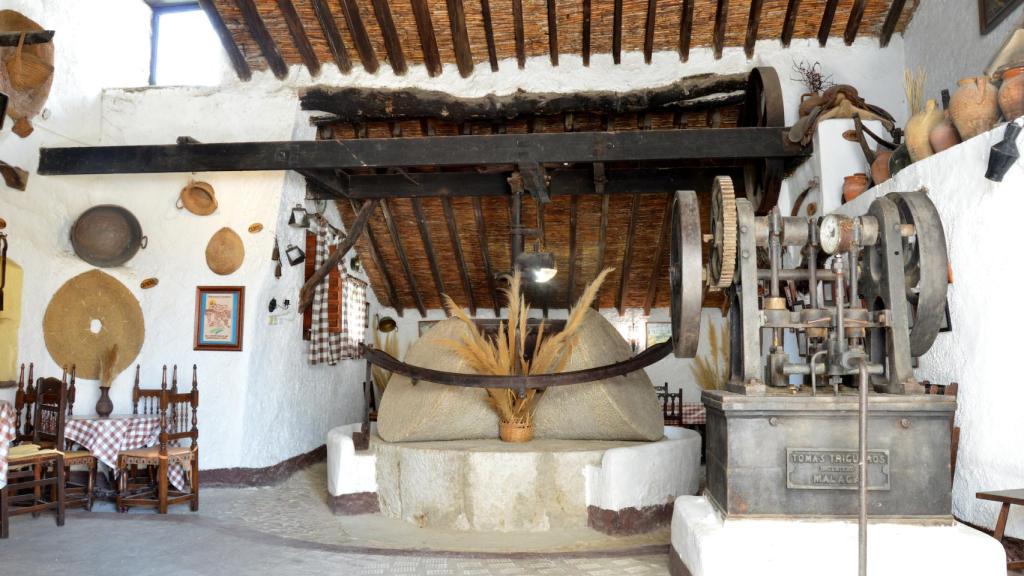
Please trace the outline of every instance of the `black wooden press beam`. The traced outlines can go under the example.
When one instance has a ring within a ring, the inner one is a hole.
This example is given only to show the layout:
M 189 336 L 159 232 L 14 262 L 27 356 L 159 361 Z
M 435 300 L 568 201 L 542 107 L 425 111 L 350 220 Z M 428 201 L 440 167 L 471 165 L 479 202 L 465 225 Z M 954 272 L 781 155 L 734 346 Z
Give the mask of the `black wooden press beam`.
M 508 134 L 341 140 L 162 145 L 42 148 L 38 172 L 43 175 L 108 174 L 222 171 L 299 170 L 373 168 L 426 166 L 468 166 L 530 163 L 566 163 L 783 158 L 809 157 L 810 149 L 791 144 L 785 136 L 789 128 L 755 128 L 664 130 L 628 132 L 595 132 Z

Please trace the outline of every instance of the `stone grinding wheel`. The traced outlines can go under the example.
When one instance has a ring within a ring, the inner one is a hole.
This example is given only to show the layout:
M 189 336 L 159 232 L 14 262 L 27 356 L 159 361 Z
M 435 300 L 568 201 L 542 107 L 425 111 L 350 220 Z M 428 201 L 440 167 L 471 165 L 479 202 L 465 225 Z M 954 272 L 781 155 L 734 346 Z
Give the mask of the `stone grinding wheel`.
M 699 341 L 703 288 L 702 237 L 699 204 L 695 191 L 676 191 L 672 211 L 670 266 L 669 275 L 671 291 L 670 309 L 671 313 L 673 349 L 676 357 L 692 358 L 696 355 Z
M 746 89 L 746 95 L 739 122 L 740 127 L 776 127 L 783 128 L 785 124 L 785 111 L 781 86 L 777 72 L 773 67 L 756 67 L 750 72 Z M 752 204 L 757 215 L 765 215 L 776 205 L 784 176 L 785 162 L 780 158 L 769 158 L 755 161 L 744 168 L 744 188 L 747 198 Z
M 145 329 L 142 311 L 138 301 L 126 287 L 113 277 L 97 269 L 71 278 L 54 294 L 44 314 L 43 329 L 46 347 L 54 361 L 61 366 L 75 365 L 77 376 L 87 380 L 99 379 L 100 372 L 100 358 L 116 344 L 119 350 L 113 373 L 118 374 L 135 360 L 144 341 Z
M 220 275 L 229 275 L 237 271 L 243 262 L 245 253 L 244 244 L 240 236 L 230 228 L 224 227 L 214 234 L 207 246 L 205 254 L 208 266 L 214 272 Z
M 40 84 L 31 88 L 17 89 L 12 84 L 5 63 L 7 59 L 13 57 L 18 47 L 0 47 L 0 91 L 10 96 L 7 113 L 13 120 L 29 119 L 42 112 L 50 91 L 53 79 L 53 74 Z M 44 31 L 43 27 L 20 13 L 12 10 L 1 10 L 0 15 L 0 33 Z M 52 41 L 41 44 L 24 46 L 23 51 L 31 53 L 40 59 L 52 65 L 54 60 L 54 45 Z
M 914 224 L 914 235 L 903 239 L 904 267 L 908 300 L 912 306 L 913 314 L 910 335 L 910 347 L 912 356 L 921 356 L 931 348 L 944 321 L 948 282 L 948 259 L 945 235 L 941 220 L 934 203 L 922 192 L 888 193 L 888 198 L 894 202 L 899 210 L 902 224 Z
M 726 176 L 717 176 L 714 181 L 712 192 L 711 215 L 711 227 L 712 241 L 711 252 L 708 264 L 708 285 L 713 288 L 724 289 L 732 285 L 736 266 L 736 258 L 738 239 L 736 200 L 732 180 Z

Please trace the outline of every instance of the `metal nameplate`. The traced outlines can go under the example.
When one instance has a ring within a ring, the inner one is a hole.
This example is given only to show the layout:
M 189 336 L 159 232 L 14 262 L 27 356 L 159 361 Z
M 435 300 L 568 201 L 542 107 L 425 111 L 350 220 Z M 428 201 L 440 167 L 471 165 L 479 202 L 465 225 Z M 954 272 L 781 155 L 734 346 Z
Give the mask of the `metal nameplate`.
M 787 489 L 845 490 L 856 490 L 858 486 L 858 469 L 859 455 L 857 450 L 827 449 L 805 449 L 787 448 Z M 869 490 L 890 490 L 889 450 L 885 449 L 868 450 L 867 478 Z

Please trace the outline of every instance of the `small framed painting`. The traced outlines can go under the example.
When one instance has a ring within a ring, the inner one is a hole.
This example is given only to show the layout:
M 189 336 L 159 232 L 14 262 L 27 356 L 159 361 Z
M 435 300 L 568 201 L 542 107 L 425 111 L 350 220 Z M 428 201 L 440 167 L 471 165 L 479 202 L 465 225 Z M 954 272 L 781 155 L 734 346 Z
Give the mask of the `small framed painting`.
M 219 351 L 242 351 L 242 345 L 244 314 L 244 286 L 199 286 L 196 290 L 196 302 L 194 350 Z
M 1021 4 L 1024 0 L 978 0 L 980 27 L 980 32 L 983 36 L 991 31 L 1000 23 L 1016 8 Z
M 671 323 L 667 322 L 647 322 L 646 327 L 646 349 L 658 344 L 670 340 L 672 335 Z

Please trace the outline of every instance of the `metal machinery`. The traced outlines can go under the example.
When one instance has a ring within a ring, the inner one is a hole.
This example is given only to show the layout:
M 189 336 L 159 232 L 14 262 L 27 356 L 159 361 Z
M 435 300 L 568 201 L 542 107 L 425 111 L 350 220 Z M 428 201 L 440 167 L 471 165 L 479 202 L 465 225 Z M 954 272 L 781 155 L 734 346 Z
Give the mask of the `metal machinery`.
M 730 377 L 725 390 L 704 391 L 703 401 L 707 408 L 707 484 L 709 496 L 727 516 L 819 516 L 950 517 L 950 436 L 955 398 L 925 394 L 913 376 L 913 360 L 930 349 L 945 318 L 947 259 L 944 231 L 936 209 L 924 192 L 893 193 L 875 200 L 864 216 L 783 217 L 777 208 L 759 217 L 748 199 L 734 197 L 732 182 L 723 176 L 715 181 L 711 202 L 711 235 L 702 236 L 696 193 L 677 191 L 673 213 L 671 278 L 674 354 L 693 358 L 700 329 L 700 306 L 705 290 L 725 290 L 728 299 Z M 705 243 L 710 243 L 707 267 L 701 264 Z

